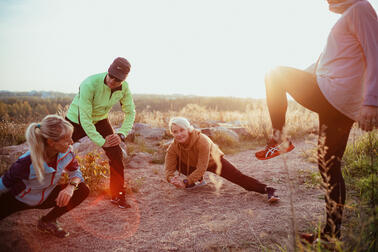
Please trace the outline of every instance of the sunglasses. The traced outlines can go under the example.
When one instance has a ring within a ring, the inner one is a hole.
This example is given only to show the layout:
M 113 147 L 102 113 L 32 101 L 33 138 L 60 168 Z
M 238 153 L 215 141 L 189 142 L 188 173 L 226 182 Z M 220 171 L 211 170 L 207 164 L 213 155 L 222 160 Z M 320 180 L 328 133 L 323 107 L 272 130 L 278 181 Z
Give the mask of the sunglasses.
M 112 79 L 117 82 L 121 82 L 124 80 L 121 80 L 115 77 L 110 74 L 107 75 Z

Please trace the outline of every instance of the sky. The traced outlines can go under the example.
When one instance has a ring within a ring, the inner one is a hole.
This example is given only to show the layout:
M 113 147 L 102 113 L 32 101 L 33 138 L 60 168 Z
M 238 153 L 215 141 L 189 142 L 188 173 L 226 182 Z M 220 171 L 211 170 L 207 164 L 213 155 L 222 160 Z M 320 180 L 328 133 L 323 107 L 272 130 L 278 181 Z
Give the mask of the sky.
M 276 65 L 284 65 L 303 69 L 315 62 L 325 45 L 329 31 L 340 16 L 329 11 L 326 0 L 147 0 L 0 0 L 0 90 L 19 91 L 55 91 L 69 93 L 77 93 L 80 82 L 90 75 L 106 71 L 114 58 L 121 56 L 127 58 L 133 66 L 127 79 L 132 93 L 147 94 L 175 94 L 209 96 L 225 96 L 259 98 L 265 98 L 264 74 Z M 373 7 L 377 10 L 378 0 L 369 0 Z

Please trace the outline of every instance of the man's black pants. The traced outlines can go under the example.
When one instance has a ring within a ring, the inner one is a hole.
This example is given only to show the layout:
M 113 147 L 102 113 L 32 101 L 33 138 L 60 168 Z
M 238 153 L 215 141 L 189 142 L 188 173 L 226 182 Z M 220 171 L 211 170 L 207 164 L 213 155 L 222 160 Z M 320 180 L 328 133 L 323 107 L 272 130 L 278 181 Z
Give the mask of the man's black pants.
M 119 145 L 111 147 L 102 147 L 109 159 L 110 171 L 110 192 L 112 197 L 117 196 L 119 192 L 124 191 L 124 166 L 122 160 L 123 155 L 121 147 Z M 95 124 L 96 129 L 105 139 L 105 137 L 114 133 L 114 131 L 111 125 L 108 120 L 109 119 L 105 119 L 100 121 Z M 81 125 L 73 122 L 66 118 L 74 127 L 74 131 L 72 137 L 73 141 L 76 142 L 87 135 Z

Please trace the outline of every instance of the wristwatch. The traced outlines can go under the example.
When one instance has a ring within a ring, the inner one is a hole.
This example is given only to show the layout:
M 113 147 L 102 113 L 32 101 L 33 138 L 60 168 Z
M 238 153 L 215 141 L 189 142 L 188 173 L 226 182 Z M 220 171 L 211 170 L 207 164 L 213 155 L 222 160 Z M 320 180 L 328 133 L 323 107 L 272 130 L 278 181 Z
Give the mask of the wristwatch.
M 189 184 L 189 183 L 188 179 L 184 179 L 183 182 L 185 184 L 185 188 L 190 188 L 196 186 L 193 184 Z
M 186 187 L 190 184 L 189 183 L 188 179 L 184 179 L 183 182 L 184 183 Z
M 79 183 L 71 181 L 70 181 L 69 185 L 73 185 L 74 186 L 74 190 L 77 190 L 78 188 Z
M 126 140 L 126 138 L 123 134 L 119 133 L 118 134 L 123 142 L 127 141 Z

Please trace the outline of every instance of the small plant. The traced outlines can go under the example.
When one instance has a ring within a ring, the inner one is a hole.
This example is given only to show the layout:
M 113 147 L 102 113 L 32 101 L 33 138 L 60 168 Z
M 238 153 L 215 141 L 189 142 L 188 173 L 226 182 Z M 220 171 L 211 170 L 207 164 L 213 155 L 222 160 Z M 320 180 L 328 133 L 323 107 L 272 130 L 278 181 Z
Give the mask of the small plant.
M 301 178 L 304 184 L 307 188 L 313 188 L 318 187 L 321 185 L 322 181 L 322 179 L 318 171 L 313 171 L 313 172 L 302 169 L 299 169 L 298 172 L 298 177 Z
M 107 161 L 101 158 L 99 154 L 95 152 L 88 152 L 84 157 L 76 156 L 84 179 L 89 188 L 93 191 L 98 191 L 103 190 L 105 180 L 109 177 L 110 172 L 109 169 L 109 165 Z

